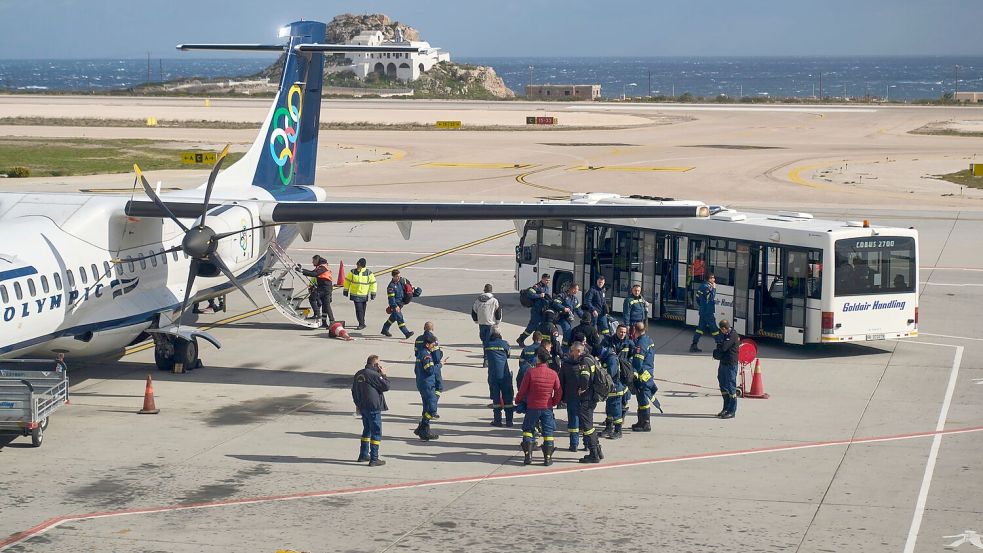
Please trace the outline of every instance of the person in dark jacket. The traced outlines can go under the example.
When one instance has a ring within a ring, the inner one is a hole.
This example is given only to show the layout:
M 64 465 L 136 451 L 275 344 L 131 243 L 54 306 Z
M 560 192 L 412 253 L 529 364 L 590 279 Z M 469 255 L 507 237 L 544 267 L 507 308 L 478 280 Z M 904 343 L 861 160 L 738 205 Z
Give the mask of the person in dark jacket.
M 386 462 L 379 458 L 379 451 L 382 435 L 382 412 L 388 410 L 384 395 L 390 388 L 390 382 L 381 365 L 377 355 L 369 355 L 365 367 L 356 373 L 351 389 L 353 401 L 361 416 L 363 425 L 360 451 L 357 462 L 363 462 L 368 461 L 369 466 L 383 466 Z
M 493 408 L 494 418 L 490 425 L 499 427 L 503 426 L 502 415 L 503 409 L 505 413 L 505 426 L 512 427 L 515 407 L 514 402 L 514 390 L 512 380 L 512 374 L 508 364 L 510 352 L 508 344 L 501 336 L 497 330 L 493 330 L 488 340 L 488 344 L 484 349 L 484 354 L 488 362 L 487 372 L 490 398 L 492 402 L 489 407 Z
M 421 401 L 423 408 L 421 420 L 414 433 L 424 441 L 435 440 L 439 437 L 430 430 L 431 420 L 437 418 L 438 401 L 440 393 L 437 387 L 437 376 L 440 370 L 441 358 L 435 337 L 431 335 L 424 338 L 424 346 L 417 354 L 414 370 L 415 374 L 416 386 L 421 396 Z
M 592 314 L 592 320 L 596 325 L 598 330 L 602 335 L 606 336 L 610 334 L 608 319 L 609 311 L 607 304 L 605 286 L 605 277 L 602 275 L 596 279 L 596 284 L 584 295 L 583 308 L 584 312 Z
M 562 399 L 562 390 L 557 373 L 547 366 L 552 356 L 545 348 L 539 348 L 536 353 L 537 364 L 529 370 L 518 391 L 517 401 L 525 404 L 525 415 L 522 426 L 522 438 L 521 447 L 524 454 L 524 464 L 531 464 L 533 449 L 535 445 L 534 430 L 538 423 L 545 441 L 541 448 L 544 455 L 544 466 L 552 465 L 552 456 L 555 449 L 554 441 L 555 421 L 553 410 Z
M 571 343 L 579 341 L 585 344 L 588 349 L 588 353 L 595 353 L 600 350 L 602 343 L 602 339 L 593 323 L 593 315 L 589 312 L 585 311 L 580 323 L 571 330 Z
M 540 332 L 536 330 L 532 336 L 533 343 L 523 348 L 519 354 L 518 369 L 516 376 L 516 390 L 520 387 L 524 376 L 528 370 L 537 364 L 536 352 L 541 348 L 542 336 Z
M 583 310 L 579 298 L 579 285 L 576 283 L 571 283 L 566 292 L 554 298 L 553 307 L 557 314 L 557 324 L 563 332 L 563 346 L 568 347 L 570 343 L 572 327 L 573 329 L 574 316 L 583 317 Z
M 555 322 L 557 316 L 555 311 L 548 309 L 543 312 L 543 319 L 537 329 L 540 333 L 542 342 L 549 342 L 553 345 L 551 351 L 556 359 L 556 363 L 559 364 L 559 357 L 563 351 L 563 336 L 562 329 Z
M 313 270 L 304 269 L 298 264 L 296 268 L 305 276 L 313 278 L 314 282 L 310 296 L 311 305 L 314 311 L 314 320 L 320 319 L 322 328 L 327 328 L 330 324 L 335 322 L 331 306 L 333 286 L 333 276 L 325 258 L 315 254 L 312 259 Z
M 543 313 L 552 302 L 550 282 L 550 275 L 547 273 L 542 275 L 539 282 L 521 292 L 531 304 L 530 311 L 530 319 L 525 329 L 516 340 L 520 347 L 525 347 L 525 339 L 529 337 L 539 326 L 543 320 Z
M 624 300 L 623 305 L 623 315 L 625 323 L 629 327 L 638 322 L 646 322 L 648 318 L 648 313 L 646 301 L 641 295 L 641 286 L 635 283 L 631 288 L 631 295 Z
M 720 338 L 712 356 L 719 360 L 718 371 L 718 381 L 723 401 L 723 408 L 716 416 L 725 419 L 735 418 L 737 406 L 737 388 L 738 358 L 740 339 L 738 333 L 731 328 L 729 321 L 722 319 L 719 323 L 720 333 Z

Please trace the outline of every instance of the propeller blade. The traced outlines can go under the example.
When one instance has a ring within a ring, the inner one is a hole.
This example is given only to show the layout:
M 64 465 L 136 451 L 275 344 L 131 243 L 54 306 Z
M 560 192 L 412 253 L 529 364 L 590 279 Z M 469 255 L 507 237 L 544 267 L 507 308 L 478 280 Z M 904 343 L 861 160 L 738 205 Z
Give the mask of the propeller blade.
M 251 297 L 236 279 L 232 272 L 217 253 L 214 253 L 209 256 L 208 261 L 215 265 L 229 280 L 239 291 L 243 293 L 252 304 L 258 309 L 260 309 L 258 305 Z
M 203 205 L 202 212 L 200 219 L 200 225 L 204 226 L 210 198 L 217 176 L 230 149 L 231 144 L 227 144 L 223 150 L 218 156 L 216 163 L 211 171 L 207 182 Z
M 215 235 L 214 240 L 219 240 L 245 232 L 262 228 L 281 226 L 284 224 L 280 223 L 265 223 L 267 224 L 262 224 L 244 228 L 240 230 L 226 232 Z
M 133 166 L 137 177 L 141 182 L 146 193 L 154 203 L 156 205 L 170 217 L 170 219 L 186 232 L 189 230 L 170 210 L 159 197 L 150 185 L 138 165 L 134 164 Z
M 184 297 L 182 301 L 178 322 L 178 327 L 183 320 L 183 316 L 185 312 L 191 292 L 199 267 L 199 260 L 192 258 L 189 267 L 189 273 Z

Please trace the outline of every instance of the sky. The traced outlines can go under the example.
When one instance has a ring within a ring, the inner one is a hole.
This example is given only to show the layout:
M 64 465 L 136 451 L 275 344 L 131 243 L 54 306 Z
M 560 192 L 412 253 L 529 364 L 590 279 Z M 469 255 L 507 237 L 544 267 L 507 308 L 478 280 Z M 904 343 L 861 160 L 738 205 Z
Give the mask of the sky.
M 194 0 L 0 0 L 0 59 L 51 58 L 128 58 L 180 56 L 173 45 L 183 42 L 276 42 L 276 30 L 283 24 L 300 18 L 328 21 L 339 13 L 384 13 L 419 30 L 423 39 L 459 57 L 598 56 L 786 56 L 983 55 L 983 0 L 745 0 L 740 2 L 717 0 L 621 0 L 606 2 L 595 0 L 406 0 L 342 2 L 323 0 L 258 1 Z

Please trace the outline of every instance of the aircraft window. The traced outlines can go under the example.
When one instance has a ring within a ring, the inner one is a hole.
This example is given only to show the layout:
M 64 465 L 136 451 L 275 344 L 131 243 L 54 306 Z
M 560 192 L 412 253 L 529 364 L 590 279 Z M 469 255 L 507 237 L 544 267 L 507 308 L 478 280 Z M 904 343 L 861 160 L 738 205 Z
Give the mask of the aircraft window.
M 0 299 L 4 303 L 8 303 L 9 299 L 8 293 L 6 287 L 2 285 L 0 285 Z
M 122 263 L 114 263 L 115 273 L 116 277 L 121 277 L 123 273 L 123 268 Z
M 141 258 L 139 262 L 140 262 L 141 270 L 146 270 L 147 268 L 146 258 Z
M 112 276 L 112 271 L 110 265 L 108 261 L 103 262 L 104 275 L 107 279 L 108 278 Z
M 151 264 L 153 267 L 157 267 L 157 264 L 156 253 L 153 253 L 151 258 L 150 256 L 150 260 Z
M 74 289 L 76 285 L 75 279 L 73 274 L 71 270 L 66 270 L 67 281 L 69 289 Z
M 132 257 L 127 256 L 126 260 L 128 265 L 128 271 L 131 273 L 135 272 L 135 266 Z
M 42 275 L 41 277 L 40 275 L 40 282 L 44 293 L 49 293 L 50 290 L 48 281 L 46 276 Z
M 88 280 L 86 271 L 84 267 L 79 267 L 79 273 L 82 285 L 86 285 Z
M 178 253 L 179 252 L 175 251 L 171 253 L 174 261 L 178 261 L 179 257 L 178 258 Z
M 166 252 L 163 248 L 161 251 L 161 258 L 164 265 L 168 264 L 167 263 L 167 257 Z
M 62 282 L 60 274 L 56 273 L 53 276 L 56 290 L 61 291 L 62 289 Z
M 37 290 L 34 282 L 33 279 L 28 279 L 27 284 L 28 282 L 28 288 L 29 292 L 32 297 L 36 296 L 37 292 Z
M 100 278 L 100 273 L 97 265 L 92 263 L 91 267 L 92 275 L 94 282 L 99 280 Z
M 14 288 L 15 295 L 17 300 L 22 300 L 23 298 L 23 293 L 22 288 L 19 282 L 14 282 L 13 286 Z

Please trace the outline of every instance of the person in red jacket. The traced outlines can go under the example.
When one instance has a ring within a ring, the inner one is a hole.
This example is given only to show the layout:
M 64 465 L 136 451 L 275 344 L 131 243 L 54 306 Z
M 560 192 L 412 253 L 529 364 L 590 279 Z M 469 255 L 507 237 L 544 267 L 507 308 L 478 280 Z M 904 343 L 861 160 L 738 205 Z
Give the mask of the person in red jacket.
M 562 390 L 557 372 L 551 369 L 548 364 L 552 358 L 552 354 L 543 347 L 536 351 L 536 365 L 528 370 L 521 383 L 516 400 L 524 405 L 525 414 L 522 427 L 522 440 L 521 447 L 524 454 L 524 464 L 531 464 L 535 440 L 533 430 L 539 422 L 545 442 L 541 447 L 544 455 L 544 466 L 552 465 L 552 455 L 555 450 L 554 442 L 555 422 L 553 410 L 562 400 Z

